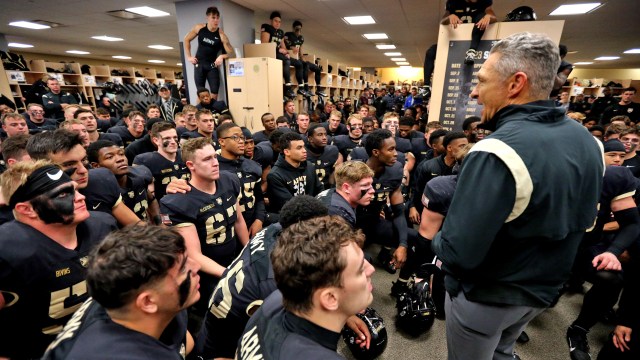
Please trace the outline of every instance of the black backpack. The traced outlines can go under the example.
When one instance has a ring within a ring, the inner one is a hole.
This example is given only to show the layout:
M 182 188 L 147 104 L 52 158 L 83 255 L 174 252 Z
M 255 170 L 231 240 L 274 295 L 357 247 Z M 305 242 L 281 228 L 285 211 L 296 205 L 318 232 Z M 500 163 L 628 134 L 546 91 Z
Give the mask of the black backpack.
M 46 85 L 46 83 L 40 79 L 35 82 L 32 85 L 24 94 L 26 101 L 26 105 L 33 103 L 42 104 L 42 96 L 50 91 Z

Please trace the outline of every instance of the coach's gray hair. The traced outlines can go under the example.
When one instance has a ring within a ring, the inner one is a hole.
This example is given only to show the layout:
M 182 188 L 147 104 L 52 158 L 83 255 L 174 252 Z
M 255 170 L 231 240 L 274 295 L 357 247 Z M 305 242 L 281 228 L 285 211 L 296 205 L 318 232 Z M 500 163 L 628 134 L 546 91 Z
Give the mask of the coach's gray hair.
M 552 90 L 557 71 L 561 62 L 558 45 L 553 42 L 550 38 L 543 34 L 538 34 L 527 32 L 523 32 L 512 35 L 497 42 L 492 48 L 490 53 L 498 53 L 500 56 L 495 65 L 495 71 L 505 79 L 518 72 L 524 72 L 527 76 L 530 87 L 530 92 L 532 96 L 538 99 L 548 99 L 549 95 Z

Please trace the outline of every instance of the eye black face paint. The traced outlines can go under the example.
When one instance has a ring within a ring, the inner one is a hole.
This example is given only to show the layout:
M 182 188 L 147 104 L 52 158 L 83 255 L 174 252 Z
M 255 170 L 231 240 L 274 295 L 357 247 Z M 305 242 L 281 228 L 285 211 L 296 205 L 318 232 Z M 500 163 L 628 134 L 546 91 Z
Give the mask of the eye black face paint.
M 190 269 L 187 273 L 187 277 L 186 278 L 179 286 L 179 306 L 183 306 L 187 299 L 190 293 L 191 287 L 191 271 Z
M 56 189 L 50 191 L 31 200 L 34 209 L 42 221 L 43 221 L 47 224 L 59 223 L 68 224 L 72 223 L 74 219 L 74 213 L 75 207 L 74 203 L 75 195 L 75 189 L 71 183 L 69 185 Z
M 163 148 L 167 148 L 170 144 L 171 143 L 170 140 L 164 140 L 162 143 Z

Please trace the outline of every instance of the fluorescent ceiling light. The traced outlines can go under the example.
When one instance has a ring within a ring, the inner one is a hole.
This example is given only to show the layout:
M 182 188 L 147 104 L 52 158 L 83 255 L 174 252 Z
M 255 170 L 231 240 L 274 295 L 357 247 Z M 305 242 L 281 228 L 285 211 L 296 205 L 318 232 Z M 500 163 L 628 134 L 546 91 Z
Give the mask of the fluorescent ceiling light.
M 552 16 L 573 15 L 580 14 L 584 14 L 590 12 L 602 5 L 599 2 L 597 3 L 588 3 L 578 4 L 562 5 L 557 8 L 549 14 Z
M 389 56 L 400 56 L 402 55 L 401 52 L 385 52 L 384 55 Z
M 355 67 L 351 69 L 354 71 L 361 71 L 361 68 L 359 67 Z
M 131 59 L 131 57 L 129 56 L 118 55 L 114 55 L 113 57 L 112 55 L 112 58 L 119 59 Z
M 13 22 L 9 23 L 9 25 L 19 27 L 38 30 L 41 29 L 45 29 L 50 28 L 50 26 L 36 23 L 27 21 L 15 21 L 17 22 Z
M 156 17 L 169 16 L 170 14 L 166 12 L 146 6 L 142 6 L 144 7 L 140 7 L 126 8 L 125 10 L 133 13 L 149 17 Z
M 388 38 L 387 34 L 383 33 L 371 33 L 369 34 L 363 34 L 363 37 L 370 40 L 387 39 L 389 39 Z
M 574 65 L 590 65 L 594 63 L 592 62 L 578 62 L 574 63 Z
M 410 63 L 405 61 L 406 62 L 396 62 L 397 65 L 402 66 L 406 66 L 410 65 Z
M 176 63 L 177 66 L 182 66 L 183 64 L 179 62 L 180 63 Z
M 353 25 L 374 24 L 376 23 L 374 19 L 370 16 L 351 16 L 349 17 L 343 17 L 343 20 L 348 24 Z
M 92 36 L 92 39 L 100 40 L 104 41 L 115 42 L 117 41 L 121 41 L 125 40 L 123 38 L 113 37 L 105 35 L 101 35 L 103 36 Z
M 406 61 L 406 58 L 402 58 L 398 57 L 396 58 L 392 58 L 389 60 L 394 61 Z
M 148 62 L 153 63 L 165 63 L 165 61 L 161 60 L 148 60 Z
M 380 44 L 376 45 L 377 50 L 378 49 L 385 50 L 396 49 L 396 46 L 391 44 Z
M 162 45 L 149 45 L 148 47 L 153 49 L 162 50 L 169 50 L 173 49 L 173 47 Z
M 630 49 L 623 52 L 626 54 L 640 54 L 640 48 L 636 48 L 634 49 Z
M 615 56 L 602 56 L 594 59 L 595 60 L 603 60 L 601 61 L 616 60 L 620 58 L 621 57 Z
M 77 50 L 67 50 L 69 51 L 65 51 L 68 53 L 82 55 L 90 54 L 90 52 Z
M 8 43 L 9 48 L 10 47 L 17 48 L 31 48 L 34 46 L 30 44 L 26 44 L 11 42 L 13 43 Z

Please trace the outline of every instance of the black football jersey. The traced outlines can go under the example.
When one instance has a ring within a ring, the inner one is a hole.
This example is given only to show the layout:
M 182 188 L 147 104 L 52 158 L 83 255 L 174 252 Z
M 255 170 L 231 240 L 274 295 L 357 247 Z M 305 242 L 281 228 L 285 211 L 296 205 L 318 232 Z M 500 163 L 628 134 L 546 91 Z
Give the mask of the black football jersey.
M 261 183 L 262 169 L 258 163 L 252 160 L 243 158 L 236 160 L 232 160 L 226 159 L 222 156 L 218 156 L 219 166 L 221 171 L 227 171 L 237 177 L 241 184 L 241 189 L 239 201 L 240 210 L 248 227 L 257 219 L 264 221 L 265 213 L 265 209 L 263 195 L 261 188 Z
M 307 146 L 307 161 L 311 162 L 314 165 L 317 176 L 322 183 L 325 189 L 330 187 L 329 180 L 334 173 L 336 161 L 338 160 L 339 152 L 337 147 L 333 145 L 326 145 L 323 152 L 320 154 L 314 154 Z
M 386 166 L 383 174 L 378 178 L 374 177 L 372 185 L 375 191 L 374 196 L 371 202 L 368 206 L 364 207 L 361 206 L 357 208 L 359 227 L 367 226 L 366 220 L 378 219 L 380 213 L 388 202 L 391 194 L 400 187 L 403 175 L 403 166 L 399 161 L 390 166 Z
M 179 179 L 190 180 L 190 172 L 182 160 L 180 151 L 177 154 L 176 161 L 172 161 L 166 158 L 156 151 L 157 152 L 146 153 L 137 155 L 133 161 L 134 167 L 137 165 L 144 165 L 151 171 L 154 181 L 155 197 L 159 200 L 163 198 L 166 193 L 166 186 L 174 179 Z
M 362 141 L 364 137 L 357 139 L 353 139 L 348 136 L 350 135 L 338 135 L 333 137 L 333 141 L 332 145 L 335 145 L 345 160 L 347 159 L 349 155 L 355 147 L 362 147 Z
M 276 43 L 276 48 L 280 47 L 280 42 L 283 40 L 284 36 L 284 32 L 281 28 L 276 30 L 272 25 L 268 24 L 262 24 L 261 29 L 262 32 L 267 32 L 270 36 L 268 41 Z
M 136 140 L 145 135 L 143 135 L 137 138 L 129 132 L 128 128 L 125 126 L 115 126 L 111 128 L 110 128 L 107 133 L 111 133 L 119 135 L 121 139 L 122 143 L 122 144 L 125 148 Z
M 236 204 L 240 195 L 240 184 L 237 177 L 227 172 L 220 172 L 220 177 L 216 182 L 216 194 L 210 194 L 203 192 L 192 186 L 191 191 L 184 194 L 167 194 L 160 202 L 161 213 L 169 216 L 173 226 L 195 225 L 200 241 L 202 254 L 212 259 L 221 265 L 226 266 L 232 261 L 235 254 L 236 244 L 234 225 L 236 221 Z
M 286 49 L 290 50 L 294 48 L 298 49 L 302 46 L 304 42 L 304 38 L 303 35 L 298 36 L 293 32 L 288 32 L 284 34 L 284 38 Z
M 454 194 L 457 183 L 457 175 L 449 175 L 447 176 L 441 176 L 434 178 L 426 184 L 422 197 L 422 204 L 428 209 L 446 216 Z
M 0 290 L 7 304 L 0 312 L 0 357 L 21 358 L 39 358 L 74 313 L 88 297 L 85 279 L 88 256 L 93 248 L 110 232 L 118 228 L 112 216 L 99 212 L 91 212 L 90 218 L 78 225 L 76 231 L 79 245 L 74 249 L 67 249 L 35 229 L 29 226 L 16 221 L 12 221 L 0 226 Z
M 214 357 L 213 351 L 221 351 L 221 347 L 232 353 L 236 346 L 243 329 L 250 317 L 248 314 L 252 307 L 261 305 L 263 300 L 277 289 L 270 260 L 270 254 L 281 231 L 281 224 L 275 223 L 257 233 L 234 261 L 226 269 L 216 287 L 210 301 L 211 306 L 205 320 L 205 327 L 207 334 L 204 349 L 204 358 Z M 232 322 L 238 326 L 226 327 L 220 330 L 220 325 L 228 321 Z M 225 336 L 214 336 L 221 331 L 226 332 Z
M 122 198 L 125 205 L 135 213 L 138 218 L 146 221 L 148 216 L 147 217 L 148 199 L 147 188 L 153 181 L 153 176 L 148 168 L 143 165 L 133 167 L 129 167 L 129 172 L 127 175 L 127 188 L 120 188 Z
M 429 157 L 429 152 L 431 149 L 426 143 L 425 139 L 423 138 L 413 138 L 409 141 L 411 141 L 412 152 L 416 159 L 414 169 L 416 169 L 421 162 Z
M 350 159 L 352 160 L 361 161 L 365 162 L 368 161 L 369 157 L 364 147 L 357 147 L 353 148 L 350 154 Z M 406 160 L 405 153 L 398 150 L 397 151 L 397 162 L 402 164 L 403 167 L 404 165 Z
M 86 197 L 85 201 L 88 210 L 93 211 L 98 211 L 112 214 L 112 208 L 122 201 L 122 198 L 120 192 L 120 188 L 114 174 L 109 169 L 103 168 L 89 169 L 88 183 L 86 187 L 79 191 Z
M 185 310 L 177 314 L 164 331 L 159 339 L 128 328 L 114 322 L 103 307 L 90 297 L 76 312 L 55 340 L 49 346 L 42 360 L 85 359 L 105 360 L 118 359 L 143 360 L 152 359 L 183 360 L 186 356 L 186 346 L 187 314 Z
M 237 353 L 237 359 L 241 360 L 256 359 L 274 359 L 287 360 L 292 359 L 320 360 L 345 359 L 336 352 L 340 334 L 316 325 L 285 310 L 282 305 L 282 294 L 276 290 L 272 295 L 267 298 L 261 307 L 251 318 L 238 344 Z

